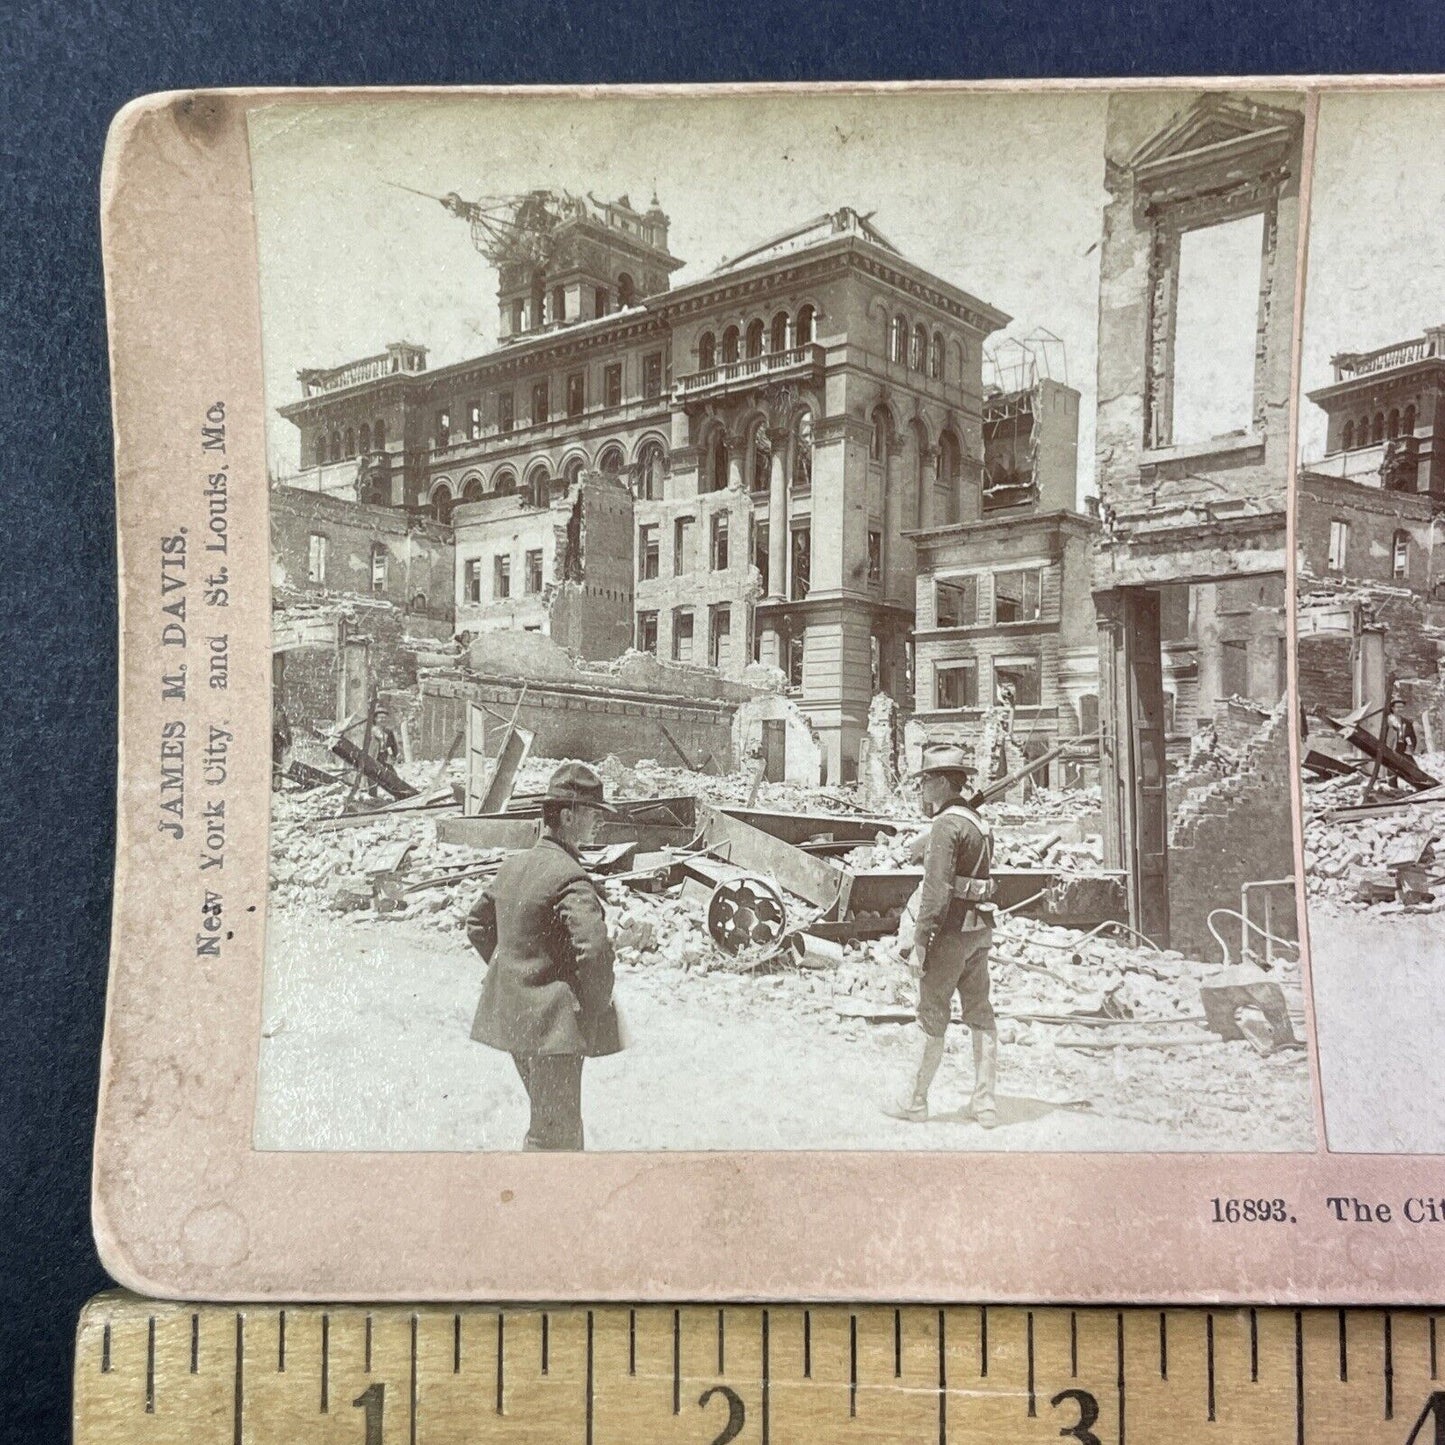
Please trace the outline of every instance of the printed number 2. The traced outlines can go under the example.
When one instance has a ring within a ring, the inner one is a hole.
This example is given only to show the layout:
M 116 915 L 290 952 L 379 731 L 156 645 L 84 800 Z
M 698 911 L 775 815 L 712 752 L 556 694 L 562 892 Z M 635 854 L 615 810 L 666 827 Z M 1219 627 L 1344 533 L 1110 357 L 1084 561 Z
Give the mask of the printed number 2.
M 384 1383 L 377 1382 L 372 1384 L 358 1397 L 352 1402 L 354 1408 L 363 1408 L 365 1412 L 365 1445 L 383 1445 Z
M 737 1438 L 744 1428 L 745 1420 L 745 1408 L 742 1399 L 729 1386 L 713 1386 L 703 1392 L 699 1399 L 699 1406 L 705 1408 L 714 1395 L 722 1395 L 727 1402 L 729 1414 L 726 1425 L 720 1434 L 713 1440 L 712 1445 L 726 1445 Z
M 1080 1416 L 1074 1425 L 1059 1429 L 1061 1437 L 1071 1437 L 1084 1445 L 1102 1445 L 1098 1437 L 1092 1433 L 1091 1427 L 1098 1419 L 1100 1411 L 1096 1398 L 1090 1393 L 1081 1389 L 1072 1388 L 1061 1391 L 1050 1399 L 1051 1407 L 1058 1408 L 1061 1402 L 1069 1401 L 1076 1405 Z
M 1445 1392 L 1436 1391 L 1430 1396 L 1404 1445 L 1445 1445 Z M 1423 1433 L 1426 1422 L 1433 1417 L 1434 1424 L 1433 1432 L 1428 1436 Z

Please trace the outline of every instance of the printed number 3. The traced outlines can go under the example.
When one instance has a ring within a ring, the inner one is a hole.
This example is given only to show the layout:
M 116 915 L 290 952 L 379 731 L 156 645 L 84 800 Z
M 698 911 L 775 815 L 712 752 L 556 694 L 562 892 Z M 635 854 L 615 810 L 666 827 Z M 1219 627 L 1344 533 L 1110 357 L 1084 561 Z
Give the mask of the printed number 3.
M 383 1445 L 384 1383 L 377 1382 L 372 1384 L 358 1397 L 352 1402 L 354 1408 L 363 1408 L 365 1412 L 365 1445 Z
M 1098 1419 L 1100 1411 L 1096 1398 L 1090 1393 L 1081 1389 L 1072 1388 L 1061 1391 L 1051 1398 L 1050 1405 L 1057 1409 L 1062 1402 L 1070 1401 L 1078 1408 L 1079 1418 L 1073 1426 L 1061 1428 L 1058 1433 L 1063 1437 L 1071 1437 L 1084 1445 L 1102 1445 L 1098 1437 L 1092 1433 L 1091 1427 Z
M 745 1408 L 742 1399 L 729 1386 L 713 1386 L 703 1392 L 699 1399 L 699 1406 L 705 1408 L 714 1395 L 722 1395 L 727 1402 L 729 1414 L 726 1425 L 720 1434 L 713 1440 L 712 1445 L 726 1445 L 737 1438 L 744 1428 L 745 1418 Z

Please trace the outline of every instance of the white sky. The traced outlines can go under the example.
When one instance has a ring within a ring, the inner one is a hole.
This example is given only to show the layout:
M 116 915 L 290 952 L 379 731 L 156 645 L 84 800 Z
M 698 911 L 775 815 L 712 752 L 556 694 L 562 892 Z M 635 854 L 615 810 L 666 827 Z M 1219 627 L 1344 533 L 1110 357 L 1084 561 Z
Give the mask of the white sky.
M 1306 280 L 1301 376 L 1300 455 L 1307 462 L 1323 455 L 1326 415 L 1304 395 L 1333 380 L 1329 357 L 1339 352 L 1364 351 L 1422 335 L 1425 327 L 1445 322 L 1445 151 L 1439 140 L 1445 129 L 1445 92 L 1328 94 L 1322 98 L 1314 169 Z
M 1099 235 L 1104 201 L 1102 149 L 1106 93 L 1068 94 L 637 97 L 452 97 L 261 107 L 251 117 L 270 456 L 283 475 L 297 467 L 296 431 L 273 408 L 300 396 L 297 367 L 337 365 L 403 339 L 430 347 L 429 366 L 443 366 L 492 348 L 496 337 L 496 273 L 470 246 L 467 227 L 434 202 L 390 188 L 388 180 L 436 195 L 506 195 L 546 187 L 611 199 L 625 192 L 642 209 L 655 191 L 671 220 L 670 249 L 688 262 L 673 284 L 703 276 L 725 258 L 800 221 L 847 204 L 867 214 L 908 258 L 1015 317 L 1006 334 L 1022 337 L 1044 327 L 1064 342 L 1068 382 L 1082 394 L 1079 446 L 1081 491 L 1092 490 Z

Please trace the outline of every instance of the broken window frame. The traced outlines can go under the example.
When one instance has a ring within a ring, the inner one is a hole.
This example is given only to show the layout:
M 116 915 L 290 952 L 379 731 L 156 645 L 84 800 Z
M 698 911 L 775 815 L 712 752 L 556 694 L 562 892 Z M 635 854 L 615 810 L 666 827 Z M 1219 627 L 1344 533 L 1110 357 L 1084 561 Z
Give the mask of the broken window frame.
M 1332 572 L 1343 574 L 1348 551 L 1349 535 L 1349 523 L 1343 519 L 1335 518 L 1330 521 L 1327 558 L 1327 569 Z
M 714 605 L 709 609 L 708 658 L 709 665 L 715 668 L 720 668 L 724 665 L 723 652 L 723 642 L 727 641 L 730 652 L 731 626 L 731 604 L 724 603 Z
M 1410 556 L 1410 533 L 1404 529 L 1395 529 L 1392 540 L 1392 575 L 1394 580 L 1408 580 Z
M 638 533 L 638 581 L 656 580 L 659 575 L 660 549 L 659 532 L 659 523 L 639 524 Z
M 997 626 L 1025 625 L 1042 621 L 1043 568 L 1038 566 L 1003 569 L 993 572 L 993 623 Z M 1004 579 L 1016 576 L 1022 578 L 1019 599 L 1019 616 L 1006 617 L 1000 616 L 1000 600 L 1012 600 L 1004 595 Z
M 725 511 L 718 511 L 713 514 L 711 521 L 710 548 L 710 571 L 727 571 L 729 564 L 729 514 Z
M 673 577 L 681 577 L 692 572 L 695 519 L 693 515 L 683 515 L 674 519 L 673 554 Z
M 539 548 L 525 550 L 524 559 L 524 595 L 539 595 L 543 590 L 543 550 Z
M 531 407 L 530 412 L 531 425 L 537 426 L 546 424 L 549 418 L 549 382 L 547 378 L 541 378 L 532 383 L 530 398 Z
M 790 694 L 802 693 L 804 685 L 806 662 L 806 630 L 795 634 L 786 634 L 784 646 L 784 660 L 787 679 L 787 689 Z
M 308 535 L 308 555 L 307 572 L 308 580 L 311 584 L 325 587 L 326 580 L 329 546 L 329 538 L 325 533 L 313 532 Z
M 610 410 L 620 408 L 623 400 L 623 368 L 621 363 L 615 363 L 607 366 L 604 371 L 604 387 L 605 407 Z
M 949 576 L 935 576 L 934 581 L 934 625 L 938 628 L 966 628 L 979 626 L 979 578 L 977 574 L 956 574 Z M 951 605 L 956 598 L 957 605 Z
M 373 595 L 384 595 L 386 591 L 388 568 L 388 550 L 384 543 L 372 543 L 370 551 L 370 590 Z
M 693 650 L 695 643 L 695 617 L 692 608 L 678 608 L 673 611 L 671 656 L 673 661 L 689 665 L 694 661 Z
M 656 656 L 658 645 L 658 612 L 654 610 L 638 611 L 637 619 L 636 650 Z
M 935 711 L 959 711 L 979 708 L 979 664 L 976 658 L 939 660 L 933 664 L 933 699 Z
M 663 353 L 660 349 L 644 355 L 642 359 L 642 392 L 644 400 L 653 400 L 662 397 L 664 387 Z
M 586 372 L 578 370 L 567 374 L 565 388 L 565 397 L 566 415 L 569 419 L 581 417 L 585 409 Z
M 476 605 L 482 602 L 481 590 L 482 580 L 481 557 L 465 559 L 463 570 L 463 603 Z
M 511 558 L 510 553 L 494 554 L 493 563 L 493 601 L 500 601 L 509 599 L 511 595 Z
M 468 405 L 468 439 L 474 441 L 481 438 L 483 429 L 482 420 L 482 405 L 480 399 L 471 401 Z
M 1038 654 L 1015 654 L 995 657 L 993 661 L 993 681 L 995 697 L 1001 700 L 1004 688 L 1013 686 L 1012 706 L 1018 708 L 1035 708 L 1042 705 L 1042 676 L 1041 659 Z M 1031 700 L 1012 678 L 1019 674 L 1032 679 Z

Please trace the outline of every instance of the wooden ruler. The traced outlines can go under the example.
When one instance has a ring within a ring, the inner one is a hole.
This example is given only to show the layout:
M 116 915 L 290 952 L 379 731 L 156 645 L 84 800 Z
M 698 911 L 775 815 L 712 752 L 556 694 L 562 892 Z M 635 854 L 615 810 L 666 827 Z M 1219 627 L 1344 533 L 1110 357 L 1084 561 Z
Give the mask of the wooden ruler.
M 623 1306 L 504 1309 L 488 1306 L 235 1306 L 159 1303 L 116 1292 L 92 1300 L 79 1323 L 75 1378 L 75 1445 L 251 1445 L 460 1445 L 464 1442 L 711 1442 L 917 1441 L 977 1445 L 1068 1440 L 1093 1445 L 1187 1441 L 1445 1445 L 1445 1401 L 1435 1316 L 1419 1311 L 1248 1309 L 1095 1309 L 988 1307 Z

